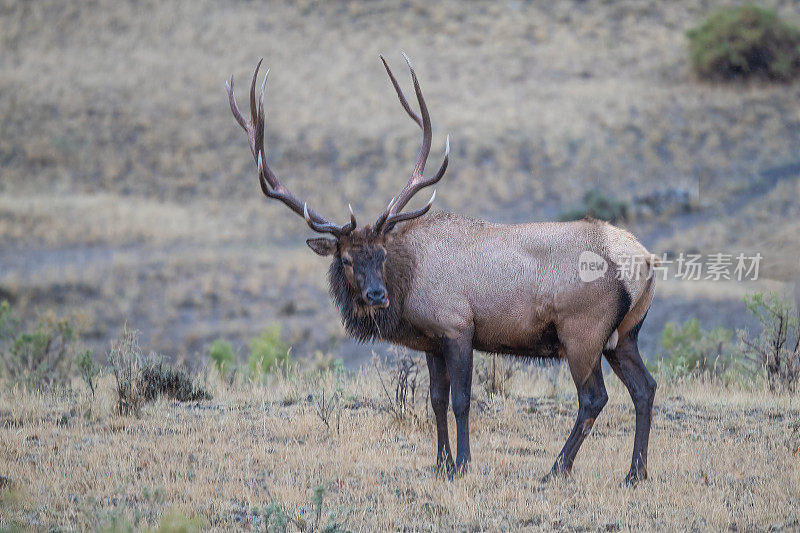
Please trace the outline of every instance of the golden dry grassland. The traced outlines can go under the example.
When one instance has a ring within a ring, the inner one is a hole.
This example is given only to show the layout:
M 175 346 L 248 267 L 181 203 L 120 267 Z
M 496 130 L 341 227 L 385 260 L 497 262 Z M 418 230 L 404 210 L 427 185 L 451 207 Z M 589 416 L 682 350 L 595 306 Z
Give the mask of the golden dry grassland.
M 635 416 L 627 393 L 615 377 L 607 376 L 610 400 L 583 446 L 571 476 L 543 485 L 539 480 L 548 471 L 572 425 L 577 402 L 565 367 L 529 367 L 513 376 L 507 396 L 490 396 L 476 384 L 471 416 L 473 460 L 469 473 L 451 483 L 434 470 L 434 423 L 426 400 L 427 374 L 422 369 L 416 401 L 402 421 L 385 410 L 388 401 L 374 366 L 350 375 L 333 372 L 274 375 L 263 385 L 240 383 L 230 386 L 210 376 L 216 398 L 207 402 L 183 404 L 161 400 L 145 407 L 140 419 L 115 415 L 110 379 L 103 379 L 96 399 L 82 392 L 63 395 L 4 392 L 0 418 L 0 472 L 11 480 L 0 501 L 0 528 L 17 524 L 36 529 L 92 530 L 99 527 L 154 526 L 176 515 L 193 519 L 205 529 L 219 531 L 264 529 L 262 510 L 275 501 L 292 517 L 314 524 L 313 491 L 324 486 L 322 524 L 334 520 L 355 531 L 603 530 L 790 531 L 800 528 L 800 402 L 797 396 L 776 396 L 758 387 L 691 380 L 660 384 L 650 446 L 649 479 L 632 488 L 620 484 L 629 464 Z M 325 427 L 318 413 L 322 393 L 330 401 L 338 389 L 341 400 Z M 392 377 L 383 367 L 384 383 Z
M 688 187 L 702 210 L 683 217 L 628 221 L 627 225 L 653 253 L 762 251 L 765 257 L 761 284 L 662 282 L 642 337 L 657 338 L 661 323 L 706 313 L 712 322 L 736 319 L 731 306 L 752 290 L 787 292 L 800 262 L 800 186 L 796 169 L 800 147 L 800 84 L 721 86 L 698 82 L 689 72 L 685 32 L 724 1 L 610 2 L 307 1 L 245 2 L 0 0 L 0 294 L 31 324 L 42 310 L 79 316 L 98 361 L 125 322 L 143 330 L 143 341 L 153 349 L 198 364 L 212 339 L 224 336 L 241 356 L 249 339 L 276 322 L 297 359 L 310 359 L 315 350 L 345 358 L 349 367 L 370 351 L 349 344 L 326 292 L 325 263 L 305 249 L 306 226 L 300 218 L 261 197 L 245 137 L 229 113 L 223 82 L 233 73 L 242 108 L 248 79 L 259 57 L 272 69 L 266 100 L 269 163 L 293 191 L 321 212 L 341 222 L 351 202 L 361 222 L 372 219 L 405 182 L 416 156 L 420 133 L 402 112 L 378 58 L 383 52 L 408 92 L 410 87 L 399 50 L 413 58 L 434 122 L 433 162 L 451 133 L 451 164 L 437 195 L 437 207 L 501 222 L 552 220 L 594 187 L 624 201 L 668 187 Z M 434 471 L 434 433 L 423 368 L 413 410 L 401 421 L 386 410 L 388 399 L 373 366 L 352 374 L 291 371 L 257 384 L 206 377 L 215 399 L 186 405 L 161 399 L 145 407 L 140 418 L 118 416 L 110 376 L 103 377 L 95 398 L 78 383 L 67 393 L 36 393 L 0 386 L 0 529 L 135 530 L 196 518 L 205 530 L 263 530 L 263 508 L 275 503 L 294 519 L 313 524 L 315 489 L 325 487 L 322 523 L 332 516 L 352 530 L 799 530 L 800 514 L 800 400 L 758 386 L 693 379 L 662 383 L 657 393 L 648 480 L 634 489 L 620 485 L 629 465 L 635 413 L 618 379 L 607 377 L 610 400 L 579 455 L 572 477 L 540 484 L 572 427 L 577 401 L 564 368 L 528 368 L 515 374 L 507 396 L 490 396 L 476 383 L 472 414 L 473 468 L 451 483 Z M 787 0 L 764 0 L 784 17 L 800 20 L 800 4 Z M 318 414 L 323 392 L 338 399 L 327 427 Z

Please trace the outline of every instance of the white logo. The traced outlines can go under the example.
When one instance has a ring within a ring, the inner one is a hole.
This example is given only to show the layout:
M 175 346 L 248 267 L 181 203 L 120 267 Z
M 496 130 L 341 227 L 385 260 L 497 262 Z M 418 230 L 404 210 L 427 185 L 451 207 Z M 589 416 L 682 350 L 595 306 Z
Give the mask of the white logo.
M 578 266 L 580 279 L 584 282 L 592 282 L 604 276 L 608 268 L 608 264 L 604 258 L 597 254 L 591 251 L 583 251 L 579 257 Z

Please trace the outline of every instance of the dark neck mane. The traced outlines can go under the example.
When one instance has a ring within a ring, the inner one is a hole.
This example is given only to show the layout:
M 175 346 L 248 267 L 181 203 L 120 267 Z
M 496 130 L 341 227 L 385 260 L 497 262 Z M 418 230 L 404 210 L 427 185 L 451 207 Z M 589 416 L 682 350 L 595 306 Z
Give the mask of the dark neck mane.
M 387 249 L 387 255 L 384 271 L 384 282 L 389 298 L 389 306 L 384 309 L 373 310 L 364 305 L 357 291 L 351 288 L 345 276 L 343 267 L 340 259 L 335 258 L 329 269 L 329 290 L 332 298 L 339 309 L 343 324 L 348 334 L 358 341 L 363 343 L 380 339 L 395 343 L 413 333 L 413 327 L 404 320 L 402 316 L 405 298 L 409 291 L 414 264 L 413 258 L 404 247 L 389 245 Z

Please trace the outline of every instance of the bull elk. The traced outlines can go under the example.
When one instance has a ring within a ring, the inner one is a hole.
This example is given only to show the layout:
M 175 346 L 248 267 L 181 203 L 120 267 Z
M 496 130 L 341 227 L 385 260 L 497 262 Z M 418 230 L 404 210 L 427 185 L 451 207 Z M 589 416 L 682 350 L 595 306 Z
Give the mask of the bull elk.
M 309 247 L 319 255 L 333 257 L 328 274 L 330 291 L 348 334 L 362 342 L 380 339 L 426 353 L 430 379 L 430 399 L 436 422 L 438 442 L 437 465 L 453 477 L 470 462 L 469 419 L 474 349 L 501 354 L 567 359 L 579 401 L 576 423 L 546 479 L 569 471 L 581 445 L 607 401 L 601 366 L 602 354 L 629 391 L 635 408 L 635 432 L 632 462 L 626 481 L 631 484 L 646 477 L 647 449 L 656 384 L 643 363 L 637 345 L 638 334 L 653 297 L 654 285 L 650 260 L 642 261 L 643 276 L 616 276 L 614 267 L 633 257 L 647 258 L 649 252 L 628 232 L 596 219 L 564 223 L 494 224 L 451 213 L 429 213 L 436 191 L 421 210 L 403 211 L 413 195 L 441 180 L 449 163 L 449 136 L 441 165 L 431 178 L 423 175 L 431 147 L 431 120 L 414 68 L 406 56 L 419 106 L 419 115 L 412 109 L 384 58 L 383 64 L 405 112 L 423 130 L 420 151 L 409 181 L 372 225 L 358 227 L 352 209 L 344 226 L 329 221 L 291 193 L 268 166 L 264 145 L 265 118 L 263 104 L 265 77 L 258 98 L 256 91 L 260 61 L 254 72 L 250 89 L 250 120 L 246 120 L 237 107 L 232 80 L 226 84 L 231 110 L 237 122 L 247 133 L 263 195 L 280 201 L 303 218 L 312 230 L 332 236 L 306 240 Z M 594 280 L 582 282 L 578 259 L 587 252 L 610 266 Z M 451 397 L 456 423 L 456 455 L 452 457 L 446 415 Z

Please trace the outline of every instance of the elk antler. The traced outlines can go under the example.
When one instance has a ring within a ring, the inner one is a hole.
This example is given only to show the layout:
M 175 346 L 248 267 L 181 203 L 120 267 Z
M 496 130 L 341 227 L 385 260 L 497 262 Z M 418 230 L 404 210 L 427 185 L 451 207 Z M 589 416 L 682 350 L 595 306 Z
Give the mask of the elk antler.
M 403 53 L 410 70 L 416 94 L 420 109 L 421 117 L 412 110 L 405 97 L 397 81 L 383 56 L 380 56 L 386 70 L 394 87 L 401 104 L 406 112 L 423 130 L 423 136 L 418 158 L 410 179 L 402 190 L 390 203 L 375 223 L 375 232 L 388 231 L 397 223 L 424 215 L 431 207 L 435 197 L 435 191 L 426 206 L 419 210 L 402 214 L 402 210 L 411 198 L 422 189 L 438 182 L 443 176 L 447 168 L 449 159 L 449 134 L 446 141 L 444 159 L 438 171 L 433 177 L 426 178 L 422 175 L 430 152 L 432 133 L 431 122 L 427 107 L 424 100 L 416 74 L 409 58 Z
M 302 202 L 293 195 L 279 180 L 267 165 L 264 144 L 265 116 L 263 102 L 265 86 L 269 71 L 268 69 L 262 82 L 258 102 L 256 102 L 256 84 L 259 70 L 263 59 L 261 59 L 255 69 L 250 87 L 250 107 L 251 117 L 248 122 L 242 115 L 235 100 L 233 85 L 234 85 L 233 75 L 226 85 L 231 110 L 238 124 L 247 132 L 251 151 L 257 166 L 260 185 L 264 194 L 268 197 L 280 200 L 293 211 L 304 218 L 311 229 L 321 233 L 330 233 L 337 237 L 351 233 L 356 228 L 356 219 L 350 207 L 350 222 L 343 226 L 332 223 L 309 208 L 306 202 Z

